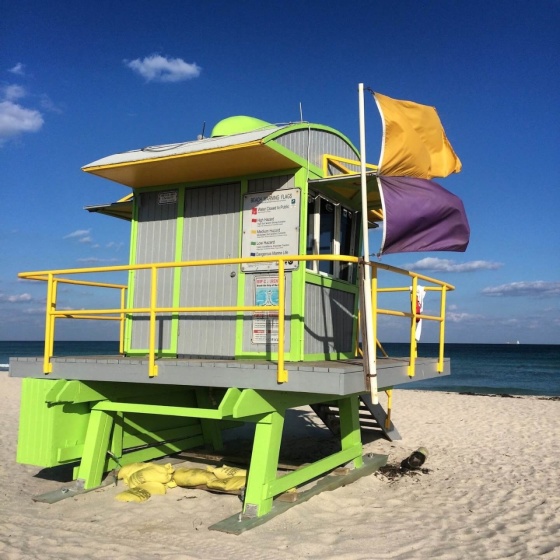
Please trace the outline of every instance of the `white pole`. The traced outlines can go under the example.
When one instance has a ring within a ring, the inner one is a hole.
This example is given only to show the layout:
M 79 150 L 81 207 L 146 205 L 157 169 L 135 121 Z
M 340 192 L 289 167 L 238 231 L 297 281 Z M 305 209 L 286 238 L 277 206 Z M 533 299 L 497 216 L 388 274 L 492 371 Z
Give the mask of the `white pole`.
M 365 268 L 363 276 L 364 285 L 362 291 L 364 302 L 363 308 L 365 313 L 366 337 L 367 349 L 366 353 L 367 359 L 367 371 L 370 376 L 370 388 L 372 403 L 378 404 L 378 393 L 376 363 L 376 342 L 374 338 L 371 292 L 371 273 L 369 253 L 367 189 L 366 166 L 365 125 L 364 98 L 364 90 L 363 83 L 359 83 L 359 112 L 360 134 L 360 155 L 361 189 L 362 221 L 363 243 Z

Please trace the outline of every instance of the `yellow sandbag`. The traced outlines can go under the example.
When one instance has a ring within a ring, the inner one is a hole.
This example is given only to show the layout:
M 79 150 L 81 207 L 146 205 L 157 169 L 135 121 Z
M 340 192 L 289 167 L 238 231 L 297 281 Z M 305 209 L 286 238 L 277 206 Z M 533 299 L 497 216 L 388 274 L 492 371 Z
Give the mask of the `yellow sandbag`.
M 212 473 L 203 469 L 191 468 L 181 468 L 174 470 L 173 479 L 178 486 L 183 487 L 193 487 L 202 485 L 206 485 L 209 481 L 216 480 L 216 476 Z
M 141 462 L 137 462 L 133 463 L 123 466 L 119 471 L 117 477 L 119 480 L 124 479 L 128 477 L 133 473 L 144 468 L 149 464 Z
M 166 488 L 175 488 L 178 486 L 174 479 L 173 478 L 167 483 L 165 483 Z
M 233 477 L 222 479 L 217 479 L 213 481 L 209 481 L 206 486 L 211 489 L 226 491 L 236 491 L 241 489 L 246 486 L 246 476 L 233 476 Z
M 127 478 L 125 479 L 125 483 L 132 488 L 139 486 L 146 482 L 158 482 L 165 484 L 171 480 L 174 470 L 171 464 L 162 465 L 150 464 L 146 467 L 133 473 Z
M 218 479 L 223 479 L 240 476 L 245 477 L 247 476 L 247 470 L 236 467 L 227 466 L 226 464 L 221 467 L 208 467 L 208 471 L 212 472 Z
M 148 492 L 152 495 L 162 495 L 166 494 L 167 489 L 166 485 L 159 482 L 155 482 L 146 482 L 137 487 L 133 489 L 140 489 L 144 490 Z
M 134 502 L 138 503 L 147 501 L 151 496 L 150 492 L 142 488 L 132 488 L 116 495 L 115 498 L 117 501 L 124 502 Z

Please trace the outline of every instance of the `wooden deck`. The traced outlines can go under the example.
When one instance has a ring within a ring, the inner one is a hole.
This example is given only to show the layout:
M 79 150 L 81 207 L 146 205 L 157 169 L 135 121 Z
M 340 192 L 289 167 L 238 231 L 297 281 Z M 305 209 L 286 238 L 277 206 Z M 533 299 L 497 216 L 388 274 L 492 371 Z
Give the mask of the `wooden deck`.
M 189 386 L 249 388 L 253 389 L 338 395 L 348 395 L 367 392 L 362 359 L 288 363 L 284 366 L 288 372 L 288 383 L 278 384 L 276 380 L 277 366 L 275 362 L 252 360 L 186 359 L 161 359 L 157 360 L 158 376 L 148 377 L 148 359 L 136 357 L 108 356 L 80 356 L 64 357 L 52 357 L 53 371 L 46 376 L 43 372 L 43 357 L 15 357 L 10 359 L 10 376 L 35 378 L 156 384 Z M 437 373 L 437 358 L 416 358 L 415 377 L 408 377 L 408 358 L 377 358 L 378 385 L 380 389 L 450 374 L 450 360 L 445 358 L 443 373 Z

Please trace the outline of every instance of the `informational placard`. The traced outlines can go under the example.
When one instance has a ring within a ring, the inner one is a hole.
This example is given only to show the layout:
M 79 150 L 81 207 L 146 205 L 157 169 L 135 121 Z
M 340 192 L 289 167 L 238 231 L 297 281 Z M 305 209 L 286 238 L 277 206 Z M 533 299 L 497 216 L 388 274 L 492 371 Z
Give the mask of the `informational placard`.
M 300 204 L 300 189 L 287 189 L 270 192 L 254 193 L 244 195 L 242 253 L 242 257 L 252 257 L 295 255 L 299 254 Z M 265 262 L 261 263 L 247 263 L 242 265 L 242 271 L 247 272 L 278 270 L 278 265 L 274 262 Z M 288 261 L 285 265 L 285 270 L 292 270 L 298 267 L 299 261 Z
M 263 307 L 263 311 L 257 311 L 253 312 L 252 332 L 252 342 L 256 344 L 278 344 L 278 311 L 266 311 L 266 307 L 279 305 L 278 284 L 278 277 L 256 277 L 254 278 L 255 300 L 255 305 Z
M 178 199 L 178 192 L 176 191 L 165 191 L 167 192 L 162 192 L 158 193 L 158 205 L 172 204 L 176 203 Z

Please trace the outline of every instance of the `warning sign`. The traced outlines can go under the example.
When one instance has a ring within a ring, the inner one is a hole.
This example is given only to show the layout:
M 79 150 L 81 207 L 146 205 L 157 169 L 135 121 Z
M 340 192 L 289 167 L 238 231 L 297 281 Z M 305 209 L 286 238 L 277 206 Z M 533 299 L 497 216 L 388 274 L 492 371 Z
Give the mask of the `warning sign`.
M 275 306 L 279 305 L 278 281 L 278 277 L 255 277 L 255 305 L 263 307 L 263 311 L 257 311 L 253 312 L 252 336 L 252 342 L 256 344 L 278 344 L 278 311 L 266 311 L 266 307 Z
M 294 255 L 299 254 L 300 195 L 300 189 L 287 189 L 268 192 L 248 194 L 244 196 L 242 252 L 242 257 L 252 257 Z M 246 272 L 251 271 L 277 270 L 278 265 L 272 262 L 242 264 L 242 270 Z M 290 270 L 297 268 L 298 261 L 286 262 L 285 269 Z

